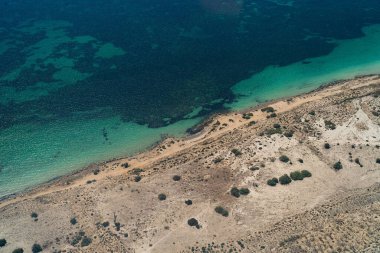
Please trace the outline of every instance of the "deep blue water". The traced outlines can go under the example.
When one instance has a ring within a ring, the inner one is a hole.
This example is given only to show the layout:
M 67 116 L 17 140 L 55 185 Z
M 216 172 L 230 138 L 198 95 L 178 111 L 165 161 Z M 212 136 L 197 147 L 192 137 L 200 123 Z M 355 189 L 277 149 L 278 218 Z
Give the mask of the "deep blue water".
M 126 54 L 106 59 L 94 59 L 96 48 L 90 43 L 79 44 L 72 41 L 64 42 L 56 47 L 48 57 L 67 57 L 75 59 L 74 70 L 93 75 L 72 85 L 64 86 L 34 100 L 19 102 L 10 101 L 0 104 L 1 129 L 15 124 L 27 121 L 47 121 L 69 116 L 78 112 L 88 112 L 90 117 L 104 113 L 119 115 L 125 120 L 157 127 L 175 122 L 192 111 L 194 107 L 203 106 L 202 114 L 207 114 L 211 110 L 222 109 L 224 102 L 233 100 L 234 96 L 230 90 L 231 86 L 270 65 L 286 65 L 307 58 L 328 54 L 335 47 L 330 38 L 341 40 L 362 36 L 361 28 L 366 25 L 380 22 L 380 1 L 374 0 L 351 1 L 347 0 L 258 1 L 246 0 L 183 0 L 179 1 L 157 0 L 141 0 L 137 1 L 121 0 L 63 0 L 59 1 L 43 0 L 37 2 L 32 0 L 0 0 L 0 39 L 18 40 L 16 44 L 1 55 L 0 77 L 19 67 L 28 57 L 28 51 L 23 50 L 44 38 L 46 29 L 32 34 L 16 30 L 21 26 L 27 28 L 36 20 L 64 20 L 73 25 L 66 28 L 67 35 L 71 37 L 89 35 L 103 42 L 109 42 L 124 50 Z M 19 91 L 33 86 L 38 82 L 54 82 L 53 74 L 60 68 L 39 58 L 33 65 L 22 68 L 21 72 L 15 80 L 0 82 L 0 86 L 14 87 Z M 209 103 L 219 98 L 219 103 Z

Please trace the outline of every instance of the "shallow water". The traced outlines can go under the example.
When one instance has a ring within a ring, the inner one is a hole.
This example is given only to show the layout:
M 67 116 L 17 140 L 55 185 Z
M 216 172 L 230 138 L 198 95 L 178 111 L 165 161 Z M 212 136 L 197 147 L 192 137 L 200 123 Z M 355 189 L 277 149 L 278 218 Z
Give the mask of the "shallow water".
M 215 111 L 229 109 L 241 109 L 272 99 L 292 95 L 311 90 L 326 82 L 380 72 L 380 2 L 376 0 L 351 1 L 341 0 L 305 1 L 269 0 L 224 0 L 138 1 L 66 0 L 60 1 L 0 0 L 0 197 L 16 192 L 92 163 L 137 152 L 147 148 L 166 134 L 181 136 L 190 127 Z

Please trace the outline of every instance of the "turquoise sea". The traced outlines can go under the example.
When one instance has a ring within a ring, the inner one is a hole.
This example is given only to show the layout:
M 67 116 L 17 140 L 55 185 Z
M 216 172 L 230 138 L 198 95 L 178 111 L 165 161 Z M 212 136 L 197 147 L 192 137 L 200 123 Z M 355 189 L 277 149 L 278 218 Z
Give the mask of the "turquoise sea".
M 17 192 L 81 168 L 92 163 L 132 154 L 146 149 L 167 135 L 182 136 L 190 128 L 212 113 L 219 111 L 244 109 L 269 100 L 297 94 L 314 89 L 325 83 L 359 75 L 380 73 L 380 0 L 349 1 L 345 0 L 185 0 L 178 1 L 158 0 L 127 0 L 39 0 L 0 0 L 0 197 Z

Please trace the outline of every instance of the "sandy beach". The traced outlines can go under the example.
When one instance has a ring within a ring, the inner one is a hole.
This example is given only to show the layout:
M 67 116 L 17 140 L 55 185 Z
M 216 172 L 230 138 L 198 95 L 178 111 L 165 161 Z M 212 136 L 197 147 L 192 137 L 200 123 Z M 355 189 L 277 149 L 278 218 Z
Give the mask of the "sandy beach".
M 380 248 L 380 165 L 377 161 L 380 157 L 380 100 L 379 96 L 380 76 L 372 75 L 334 83 L 306 94 L 270 102 L 244 111 L 215 115 L 209 119 L 200 132 L 180 139 L 168 138 L 149 150 L 134 156 L 92 165 L 82 171 L 56 179 L 43 185 L 1 200 L 0 205 L 0 237 L 7 240 L 6 246 L 0 248 L 0 252 L 9 252 L 18 247 L 29 250 L 34 243 L 38 243 L 48 252 L 351 252 L 378 252 Z M 301 170 L 308 170 L 312 176 L 286 184 L 268 185 L 267 180 Z M 230 190 L 235 187 L 241 191 L 238 198 Z M 214 210 L 217 206 L 228 212 L 221 215 Z M 190 226 L 188 221 L 193 218 L 198 222 L 198 226 Z M 281 161 L 280 156 L 286 156 L 289 161 Z M 342 169 L 334 168 L 339 161 Z M 38 217 L 30 217 L 33 212 Z

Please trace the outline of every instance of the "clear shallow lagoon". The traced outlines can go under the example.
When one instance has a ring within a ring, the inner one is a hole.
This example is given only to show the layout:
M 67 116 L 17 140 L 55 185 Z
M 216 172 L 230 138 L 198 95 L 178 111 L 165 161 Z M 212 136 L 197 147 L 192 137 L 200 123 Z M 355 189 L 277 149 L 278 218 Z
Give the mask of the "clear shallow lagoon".
M 245 108 L 264 101 L 311 90 L 326 82 L 380 72 L 380 25 L 380 1 L 364 0 L 359 2 L 330 0 L 318 1 L 236 1 L 232 0 L 134 1 L 68 0 L 62 1 L 0 0 L 0 196 L 7 195 L 67 173 L 92 163 L 134 153 L 145 149 L 166 134 L 179 136 L 204 117 L 218 110 Z

